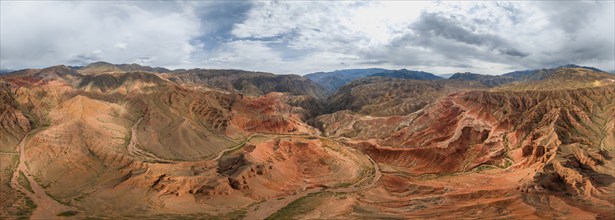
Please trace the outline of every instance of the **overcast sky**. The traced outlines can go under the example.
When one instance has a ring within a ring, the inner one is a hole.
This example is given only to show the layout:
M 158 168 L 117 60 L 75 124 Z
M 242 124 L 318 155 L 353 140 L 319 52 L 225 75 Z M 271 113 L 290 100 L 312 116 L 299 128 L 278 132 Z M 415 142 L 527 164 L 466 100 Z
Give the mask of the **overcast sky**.
M 282 74 L 304 74 L 312 72 L 364 67 L 403 68 L 427 71 L 439 74 L 468 71 L 487 74 L 498 74 L 514 70 L 552 67 L 570 63 L 597 67 L 609 71 L 615 69 L 615 3 L 611 1 L 585 2 L 568 1 L 458 2 L 449 1 L 435 2 L 402 1 L 386 2 L 264 2 L 108 2 L 104 1 L 56 2 L 12 2 L 2 1 L 0 5 L 1 69 L 39 68 L 58 64 L 81 65 L 102 60 L 114 63 L 133 63 L 171 68 L 228 68 L 265 71 Z

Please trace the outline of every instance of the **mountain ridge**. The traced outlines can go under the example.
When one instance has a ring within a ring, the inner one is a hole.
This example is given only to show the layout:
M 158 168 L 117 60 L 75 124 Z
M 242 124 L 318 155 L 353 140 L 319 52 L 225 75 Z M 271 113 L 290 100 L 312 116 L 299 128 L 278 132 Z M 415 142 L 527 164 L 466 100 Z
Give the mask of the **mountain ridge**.
M 372 74 L 388 70 L 387 69 L 377 68 L 368 68 L 366 69 L 353 69 L 337 70 L 329 72 L 319 72 L 306 74 L 305 77 L 306 77 L 317 83 L 327 90 L 328 93 L 332 93 L 340 87 L 348 83 L 353 80 L 366 77 Z
M 392 70 L 384 71 L 379 73 L 371 74 L 370 76 L 384 77 L 393 78 L 409 79 L 422 80 L 430 80 L 443 79 L 442 77 L 435 75 L 434 74 L 422 71 L 416 71 L 404 69 L 399 69 L 401 70 Z
M 171 70 L 164 68 L 160 67 L 156 67 L 144 66 L 134 63 L 130 64 L 114 64 L 102 61 L 91 63 L 87 65 L 82 67 L 76 68 L 76 70 L 83 74 L 95 74 L 117 72 L 133 72 L 137 71 L 150 72 L 161 73 L 170 72 Z
M 443 218 L 545 218 L 612 219 L 615 157 L 615 76 L 583 68 L 561 68 L 520 75 L 517 82 L 488 87 L 477 75 L 465 74 L 477 78 L 471 80 L 453 79 L 419 80 L 374 76 L 352 80 L 327 98 L 316 98 L 316 92 L 325 90 L 306 77 L 234 70 L 179 70 L 167 73 L 139 72 L 112 72 L 84 75 L 67 66 L 55 66 L 43 69 L 28 69 L 0 77 L 0 174 L 1 216 L 41 218 L 70 214 L 77 218 L 167 218 L 264 219 L 268 217 L 309 218 Z

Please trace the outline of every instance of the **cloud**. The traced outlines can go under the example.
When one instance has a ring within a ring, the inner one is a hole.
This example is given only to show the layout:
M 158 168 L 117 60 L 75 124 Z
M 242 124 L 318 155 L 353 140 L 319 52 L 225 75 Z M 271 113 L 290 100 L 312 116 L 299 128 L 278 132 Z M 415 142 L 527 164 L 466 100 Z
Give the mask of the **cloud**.
M 455 20 L 447 18 L 439 14 L 433 13 L 425 13 L 412 25 L 411 29 L 417 33 L 421 37 L 442 37 L 468 44 L 481 46 L 486 45 L 490 47 L 495 47 L 504 44 L 504 40 L 498 36 L 487 34 L 483 34 L 475 33 L 459 25 Z
M 280 74 L 302 74 L 302 71 L 313 72 L 325 69 L 335 68 L 339 66 L 345 66 L 345 63 L 350 63 L 359 59 L 358 57 L 332 52 L 314 52 L 305 54 L 298 58 L 289 59 L 285 58 L 285 55 L 269 47 L 265 41 L 251 40 L 239 40 L 230 42 L 208 54 L 208 58 L 204 62 L 207 68 L 233 68 L 257 71 L 274 72 Z
M 542 1 L 535 4 L 544 14 L 552 27 L 561 29 L 563 31 L 573 36 L 583 31 L 585 26 L 590 26 L 594 24 L 597 17 L 591 15 L 597 13 L 603 13 L 606 11 L 600 10 L 604 7 L 610 8 L 607 6 L 612 3 L 596 1 L 595 2 L 585 1 L 573 1 L 562 4 L 560 2 L 550 1 Z
M 142 64 L 168 66 L 178 65 L 188 61 L 193 53 L 199 50 L 200 45 L 190 43 L 191 39 L 200 35 L 200 24 L 195 16 L 187 9 L 179 8 L 172 12 L 162 8 L 168 5 L 149 5 L 150 10 L 144 10 L 144 6 L 128 4 L 108 4 L 104 2 L 7 2 L 3 1 L 1 9 L 1 37 L 2 65 L 12 68 L 41 67 L 59 64 L 82 65 L 92 61 L 101 60 L 118 63 L 145 62 Z M 145 61 L 140 57 L 152 57 Z M 157 7 L 158 12 L 154 13 L 153 7 Z
M 102 54 L 102 50 L 96 50 L 91 52 L 74 55 L 71 59 L 68 60 L 68 63 L 73 64 L 85 64 L 103 60 Z
M 497 35 L 484 33 L 478 33 L 467 28 L 460 22 L 436 13 L 423 13 L 420 17 L 411 27 L 414 33 L 416 38 L 427 38 L 440 37 L 470 45 L 487 47 L 491 51 L 495 51 L 506 55 L 518 57 L 524 57 L 529 54 L 520 51 L 511 47 L 509 42 L 505 39 Z
M 304 68 L 303 59 L 327 52 L 336 53 L 343 57 L 356 57 L 322 66 L 325 68 L 343 68 L 348 65 L 359 67 L 376 66 L 394 68 L 405 67 L 430 71 L 439 71 L 451 69 L 455 71 L 478 71 L 482 73 L 495 74 L 517 69 L 548 67 L 568 63 L 596 63 L 600 66 L 613 65 L 611 56 L 606 51 L 613 51 L 613 34 L 602 33 L 596 29 L 613 29 L 611 25 L 594 22 L 614 13 L 584 15 L 586 21 L 580 31 L 586 36 L 601 39 L 602 51 L 591 50 L 593 43 L 584 37 L 577 37 L 575 42 L 570 41 L 571 35 L 561 31 L 566 29 L 549 21 L 553 14 L 544 11 L 543 6 L 531 3 L 507 2 L 490 3 L 486 2 L 463 3 L 451 2 L 369 2 L 365 3 L 341 2 L 332 3 L 326 2 L 259 2 L 250 9 L 243 22 L 235 24 L 232 35 L 241 39 L 257 40 L 283 58 L 294 57 L 283 61 L 281 65 L 291 65 L 297 68 Z
M 229 68 L 300 74 L 337 69 L 370 67 L 405 68 L 442 73 L 465 71 L 494 74 L 521 69 L 549 67 L 570 63 L 597 67 L 603 69 L 615 69 L 615 2 L 608 1 L 588 2 L 532 2 L 524 1 L 502 2 L 457 2 L 447 1 L 419 2 L 415 1 L 301 2 L 289 1 L 205 2 L 69 2 L 13 2 L 1 1 L 0 38 L 1 68 L 43 67 L 57 64 L 82 65 L 99 59 L 115 63 L 132 63 L 173 68 Z
M 253 3 L 248 1 L 238 1 L 230 3 L 226 2 L 217 2 L 214 1 L 202 3 L 203 2 L 193 3 L 194 13 L 198 16 L 200 23 L 202 34 L 196 40 L 203 44 L 205 50 L 211 50 L 227 42 L 233 41 L 233 36 L 231 33 L 235 24 L 244 21 L 247 13 L 253 5 Z
M 528 53 L 525 53 L 513 48 L 508 48 L 506 49 L 499 49 L 498 51 L 503 54 L 505 54 L 511 56 L 518 57 L 522 58 L 525 57 L 529 55 Z

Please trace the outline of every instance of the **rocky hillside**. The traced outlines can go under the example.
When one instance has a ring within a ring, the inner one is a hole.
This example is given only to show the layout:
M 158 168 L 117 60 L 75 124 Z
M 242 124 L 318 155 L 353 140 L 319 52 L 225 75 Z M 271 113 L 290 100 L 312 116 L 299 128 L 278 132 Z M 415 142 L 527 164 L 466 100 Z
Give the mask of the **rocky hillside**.
M 169 80 L 178 83 L 188 83 L 201 84 L 229 91 L 237 92 L 252 96 L 263 95 L 272 92 L 286 92 L 295 95 L 307 95 L 318 98 L 325 98 L 325 93 L 324 89 L 314 82 L 307 78 L 295 75 L 277 75 L 270 73 L 244 71 L 240 70 L 214 70 L 194 69 L 192 70 L 178 71 L 165 75 Z
M 328 94 L 332 94 L 338 89 L 354 80 L 375 76 L 390 78 L 412 79 L 419 80 L 430 80 L 441 79 L 443 78 L 433 74 L 421 71 L 413 71 L 405 69 L 395 70 L 390 70 L 378 68 L 371 68 L 367 69 L 356 69 L 338 70 L 330 72 L 318 72 L 305 75 L 308 78 L 325 88 Z
M 49 81 L 54 80 L 58 80 L 67 81 L 71 82 L 77 80 L 83 76 L 76 71 L 64 65 L 59 65 L 41 69 L 25 69 L 9 73 L 1 76 L 5 79 L 14 79 L 20 81 L 24 81 L 24 83 L 37 81 L 42 83 L 43 80 Z
M 403 115 L 411 113 L 420 109 L 441 97 L 452 92 L 470 89 L 482 89 L 487 88 L 478 82 L 466 81 L 442 80 L 430 81 L 378 77 L 367 78 L 356 80 L 341 88 L 328 98 L 327 103 L 327 112 L 334 112 L 342 110 L 349 110 L 362 114 L 378 116 Z
M 604 219 L 612 218 L 613 201 L 611 196 L 615 191 L 615 177 L 608 173 L 614 172 L 615 118 L 615 85 L 551 91 L 474 91 L 452 94 L 408 116 L 382 117 L 369 117 L 339 112 L 319 117 L 325 135 L 347 138 L 379 163 L 391 165 L 392 172 L 402 172 L 406 175 L 435 175 L 495 169 L 487 172 L 497 179 L 498 168 L 506 171 L 501 174 L 514 181 L 496 180 L 499 184 L 508 183 L 499 187 L 479 186 L 480 190 L 468 190 L 466 195 L 475 198 L 484 198 L 487 205 L 489 196 L 482 194 L 481 190 L 498 190 L 492 192 L 505 193 L 497 196 L 508 204 L 521 201 L 542 210 L 545 216 L 559 217 L 559 213 L 545 210 L 571 206 L 583 210 L 575 213 L 590 212 L 596 217 Z M 415 196 L 394 194 L 380 195 L 376 193 L 371 206 L 381 208 L 392 207 L 381 201 L 403 201 Z M 392 211 L 400 215 L 409 214 L 423 216 L 417 212 Z M 459 180 L 465 183 L 471 182 L 468 175 Z M 431 192 L 429 198 L 438 198 L 441 194 Z M 458 210 L 460 215 L 468 215 L 467 211 Z M 521 193 L 521 197 L 512 196 L 515 191 Z M 456 176 L 446 179 L 455 183 Z M 507 210 L 513 207 L 504 204 Z M 557 200 L 565 202 L 563 206 Z
M 99 61 L 101 62 L 95 62 L 83 67 L 77 67 L 77 71 L 85 75 L 94 75 L 106 73 L 130 72 L 146 72 L 161 73 L 170 72 L 170 70 L 164 68 L 158 67 L 154 67 L 144 66 L 137 64 L 113 64 L 105 62 Z
M 321 86 L 326 89 L 327 93 L 333 93 L 339 88 L 356 79 L 364 78 L 376 73 L 386 71 L 386 69 L 376 68 L 370 68 L 366 69 L 354 69 L 338 70 L 330 72 L 321 72 L 311 73 L 304 76 L 308 78 L 315 82 Z
M 562 76 L 562 72 L 568 72 L 568 78 L 571 79 L 570 74 L 577 72 L 590 76 L 591 77 L 580 77 L 579 80 L 584 82 L 590 80 L 601 79 L 608 78 L 608 73 L 592 67 L 587 67 L 571 64 L 549 69 L 526 70 L 507 73 L 500 75 L 484 75 L 473 73 L 457 73 L 451 76 L 449 79 L 465 80 L 472 81 L 478 81 L 490 87 L 494 87 L 514 82 L 523 83 L 531 83 L 539 81 L 545 81 L 558 82 L 562 80 L 565 80 L 566 76 Z M 573 81 L 569 80 L 565 85 L 570 85 Z M 554 88 L 552 84 L 551 86 L 546 86 L 547 89 Z
M 368 77 L 355 80 L 341 87 L 325 101 L 323 88 L 304 77 L 232 70 L 181 70 L 162 74 L 149 71 L 116 71 L 85 74 L 64 65 L 41 69 L 28 69 L 0 76 L 0 217 L 43 219 L 59 217 L 114 219 L 176 219 L 180 218 L 231 219 L 401 219 L 412 218 L 499 219 L 613 219 L 615 184 L 615 82 L 612 75 L 586 68 L 569 67 L 519 74 L 523 80 L 497 85 L 484 77 L 465 74 L 475 79 L 420 80 L 383 77 Z
M 421 71 L 413 71 L 405 69 L 401 69 L 399 70 L 390 70 L 377 73 L 371 75 L 369 76 L 379 77 L 396 78 L 405 79 L 426 80 L 432 80 L 441 79 L 443 78 L 430 73 Z
M 521 81 L 510 83 L 494 89 L 499 90 L 514 90 L 518 91 L 535 90 L 558 90 L 582 88 L 597 87 L 608 85 L 615 85 L 615 76 L 605 72 L 600 72 L 585 68 L 557 68 L 539 72 L 535 75 L 529 75 L 525 78 L 530 78 L 540 76 L 540 80 Z
M 501 85 L 515 81 L 514 77 L 504 76 L 484 75 L 480 74 L 465 72 L 467 73 L 456 73 L 452 75 L 449 79 L 457 80 L 476 81 L 477 81 L 489 87 L 493 87 Z

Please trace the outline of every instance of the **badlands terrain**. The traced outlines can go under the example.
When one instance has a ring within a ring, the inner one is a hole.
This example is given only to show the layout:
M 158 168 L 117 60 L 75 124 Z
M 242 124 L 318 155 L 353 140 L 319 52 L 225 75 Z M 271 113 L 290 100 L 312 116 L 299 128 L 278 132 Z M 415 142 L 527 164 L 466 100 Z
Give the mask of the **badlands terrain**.
M 572 65 L 548 69 L 520 71 L 494 76 L 457 72 L 449 80 L 420 71 L 372 69 L 339 71 L 298 76 L 236 70 L 191 69 L 179 70 L 98 62 L 82 67 L 55 66 L 43 69 L 27 69 L 0 75 L 0 214 L 3 219 L 91 218 L 96 219 L 463 219 L 615 219 L 615 76 L 597 69 Z

